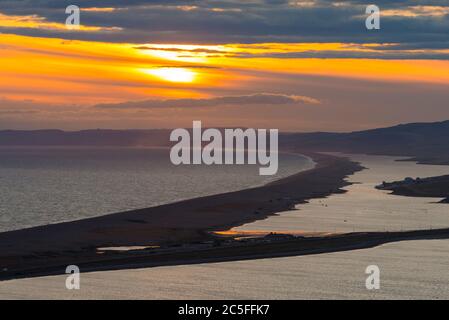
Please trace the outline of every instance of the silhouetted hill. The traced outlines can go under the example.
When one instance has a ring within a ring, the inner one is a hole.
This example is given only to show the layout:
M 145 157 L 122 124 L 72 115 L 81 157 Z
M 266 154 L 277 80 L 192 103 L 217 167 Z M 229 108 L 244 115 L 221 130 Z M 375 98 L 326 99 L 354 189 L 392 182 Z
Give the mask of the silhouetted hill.
M 415 123 L 398 125 L 393 127 L 346 133 L 328 133 L 324 132 L 312 133 L 283 133 L 280 137 L 280 148 L 285 149 L 297 149 L 313 151 L 325 151 L 378 154 L 417 157 L 420 161 L 430 163 L 449 163 L 449 121 L 433 123 Z M 22 146 L 27 145 L 42 146 L 170 146 L 169 137 L 171 130 L 166 129 L 144 130 L 99 130 L 68 132 L 57 130 L 19 131 L 6 130 L 0 132 L 0 146 Z
M 285 134 L 281 140 L 280 145 L 285 148 L 289 147 L 312 150 L 323 151 L 333 151 L 359 153 L 392 155 L 416 157 L 423 162 L 436 162 L 449 163 L 449 121 L 434 123 L 418 123 L 404 124 L 392 127 L 347 133 L 315 133 L 303 134 L 299 133 Z

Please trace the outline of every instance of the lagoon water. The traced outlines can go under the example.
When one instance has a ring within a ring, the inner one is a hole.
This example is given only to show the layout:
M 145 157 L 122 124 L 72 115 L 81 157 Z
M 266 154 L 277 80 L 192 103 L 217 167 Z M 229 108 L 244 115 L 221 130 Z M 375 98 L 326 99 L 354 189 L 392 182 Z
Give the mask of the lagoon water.
M 248 224 L 235 229 L 239 231 L 269 231 L 286 232 L 290 231 L 307 232 L 342 232 L 365 231 L 394 231 L 439 228 L 449 227 L 449 206 L 445 204 L 437 204 L 442 198 L 420 198 L 391 195 L 389 191 L 375 190 L 375 186 L 381 184 L 384 180 L 389 182 L 401 180 L 407 177 L 429 177 L 449 174 L 449 166 L 431 165 L 423 165 L 412 162 L 396 161 L 402 159 L 397 157 L 364 155 L 345 155 L 358 162 L 368 169 L 356 173 L 347 179 L 354 184 L 344 188 L 347 192 L 343 194 L 335 194 L 325 199 L 313 199 L 307 204 L 298 205 L 296 210 L 281 213 L 263 220 Z
M 390 243 L 376 248 L 305 256 L 193 265 L 189 266 L 176 266 L 87 273 L 81 275 L 81 291 L 69 291 L 64 288 L 65 276 L 58 276 L 0 282 L 0 298 L 9 298 L 124 299 L 337 299 L 449 299 L 448 246 L 449 240 L 422 240 Z M 386 192 L 375 190 L 374 186 L 384 180 L 395 180 L 410 176 L 426 177 L 449 173 L 449 166 L 436 166 L 418 165 L 411 162 L 397 162 L 393 157 L 351 155 L 352 159 L 359 161 L 368 169 L 350 176 L 348 180 L 359 183 L 346 188 L 349 192 L 320 200 L 313 200 L 308 204 L 301 205 L 295 210 L 237 228 L 243 230 L 288 230 L 329 231 L 390 230 L 449 226 L 449 211 L 447 205 L 433 203 L 436 199 L 403 197 L 390 195 Z M 365 288 L 366 268 L 370 265 L 377 265 L 380 269 L 381 289 L 370 291 Z
M 279 172 L 273 176 L 260 176 L 257 165 L 208 166 L 204 165 L 187 165 L 175 166 L 171 164 L 168 149 L 146 148 L 100 148 L 72 147 L 68 148 L 58 147 L 18 147 L 16 148 L 0 148 L 0 232 L 53 223 L 75 220 L 128 210 L 153 206 L 190 198 L 238 190 L 263 184 L 313 167 L 313 163 L 307 158 L 298 155 L 279 154 Z

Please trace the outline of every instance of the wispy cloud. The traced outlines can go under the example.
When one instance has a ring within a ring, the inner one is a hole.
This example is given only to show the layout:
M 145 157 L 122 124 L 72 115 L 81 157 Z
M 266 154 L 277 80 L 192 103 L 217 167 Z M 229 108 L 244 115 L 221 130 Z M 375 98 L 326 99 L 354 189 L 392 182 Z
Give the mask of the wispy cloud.
M 112 12 L 120 9 L 121 8 L 107 7 L 91 7 L 87 8 L 83 8 L 82 11 L 85 12 Z
M 25 29 L 41 29 L 46 30 L 69 31 L 74 31 L 68 29 L 65 23 L 51 22 L 45 18 L 37 15 L 25 15 L 21 16 L 17 15 L 7 15 L 0 12 L 0 28 Z M 116 27 L 103 27 L 95 26 L 81 25 L 76 29 L 79 31 L 91 32 L 106 31 L 117 31 L 122 30 L 122 28 Z
M 389 17 L 387 16 L 404 17 L 443 17 L 449 14 L 449 6 L 411 6 L 403 8 L 389 9 L 382 11 L 382 16 Z
M 152 44 L 136 46 L 137 50 L 168 59 L 182 61 L 203 61 L 207 58 L 289 58 L 356 58 L 379 59 L 449 59 L 449 49 L 444 49 L 449 45 L 439 42 L 439 47 L 423 49 L 418 46 L 409 45 L 409 48 L 399 43 L 367 43 L 363 44 L 353 43 L 292 43 L 286 44 L 280 43 L 238 44 L 218 45 L 214 46 L 188 45 L 157 45 Z M 430 47 L 434 44 L 429 44 Z
M 299 104 L 319 104 L 320 101 L 311 97 L 295 95 L 290 95 L 267 93 L 256 93 L 258 94 L 235 96 L 226 96 L 201 99 L 187 99 L 149 100 L 142 101 L 111 104 L 100 104 L 95 106 L 95 108 L 104 109 L 142 109 L 165 108 L 202 108 L 207 107 L 230 106 L 262 105 L 276 105 Z

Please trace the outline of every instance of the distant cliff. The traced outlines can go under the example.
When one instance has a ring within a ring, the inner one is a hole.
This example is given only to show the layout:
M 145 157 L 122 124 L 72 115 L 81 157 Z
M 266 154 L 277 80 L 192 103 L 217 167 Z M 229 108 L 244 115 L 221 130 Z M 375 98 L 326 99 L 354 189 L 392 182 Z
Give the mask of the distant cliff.
M 284 135 L 279 143 L 283 147 L 292 147 L 296 148 L 322 151 L 345 152 L 389 155 L 406 156 L 410 156 L 420 162 L 426 163 L 443 164 L 449 164 L 449 121 L 433 123 L 419 123 L 405 124 L 392 127 L 347 133 L 296 133 Z

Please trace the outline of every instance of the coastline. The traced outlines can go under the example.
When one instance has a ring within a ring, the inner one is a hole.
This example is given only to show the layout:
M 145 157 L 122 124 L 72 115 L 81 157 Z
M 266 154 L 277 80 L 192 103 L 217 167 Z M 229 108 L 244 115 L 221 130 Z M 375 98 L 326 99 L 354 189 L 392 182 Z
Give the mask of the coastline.
M 316 167 L 267 184 L 263 186 L 210 196 L 196 198 L 160 206 L 124 212 L 89 219 L 0 233 L 0 265 L 3 271 L 0 275 L 0 279 L 19 270 L 23 273 L 26 269 L 43 268 L 47 266 L 75 264 L 86 259 L 90 260 L 100 259 L 96 248 L 103 247 L 181 245 L 187 243 L 210 240 L 214 238 L 208 232 L 226 230 L 250 222 L 266 218 L 271 215 L 288 210 L 297 204 L 303 203 L 309 199 L 325 197 L 331 194 L 344 192 L 341 188 L 349 184 L 344 178 L 362 169 L 360 165 L 347 159 L 326 155 L 303 152 L 295 152 L 312 158 L 317 163 Z
M 443 240 L 449 239 L 449 228 L 443 229 L 402 231 L 398 232 L 358 232 L 339 234 L 321 235 L 284 241 L 278 241 L 267 243 L 244 243 L 237 245 L 221 247 L 211 247 L 203 249 L 194 249 L 171 252 L 153 253 L 143 252 L 115 253 L 95 259 L 86 257 L 76 262 L 82 272 L 92 272 L 149 268 L 165 266 L 190 265 L 210 263 L 240 261 L 260 259 L 266 259 L 313 255 L 357 250 L 377 247 L 385 244 L 404 241 Z M 64 274 L 66 264 L 59 263 L 16 270 L 14 273 L 5 273 L 0 277 L 0 281 L 48 276 Z
M 269 183 L 312 168 L 316 165 L 309 158 L 296 153 L 279 152 L 279 171 L 274 175 L 260 176 L 256 165 L 231 166 L 219 165 L 182 166 L 173 165 L 169 159 L 170 147 L 64 147 L 53 147 L 37 146 L 33 148 L 7 148 L 3 151 L 0 145 L 1 171 L 0 178 L 5 181 L 0 189 L 4 197 L 12 196 L 2 205 L 0 221 L 0 233 L 103 216 L 116 213 L 159 206 L 191 199 L 201 196 L 208 196 L 264 186 Z M 33 159 L 38 159 L 40 164 L 33 164 Z

